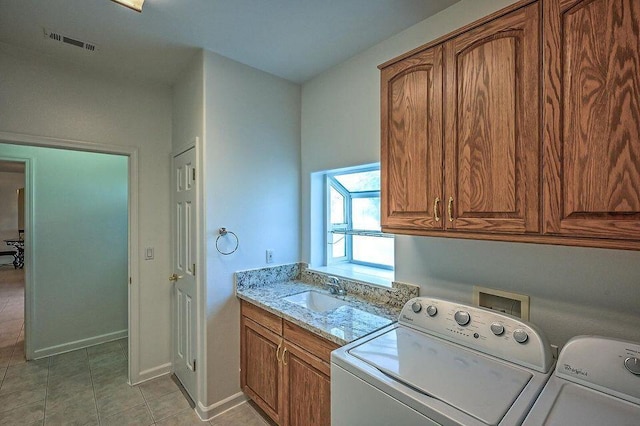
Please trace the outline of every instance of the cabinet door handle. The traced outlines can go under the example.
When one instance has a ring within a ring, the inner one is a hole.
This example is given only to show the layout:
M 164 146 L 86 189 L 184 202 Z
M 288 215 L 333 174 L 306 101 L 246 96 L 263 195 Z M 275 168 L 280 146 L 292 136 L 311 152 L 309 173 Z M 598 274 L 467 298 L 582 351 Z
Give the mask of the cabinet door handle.
M 450 197 L 448 201 L 448 211 L 449 221 L 452 222 L 453 222 L 453 201 L 454 201 L 453 197 Z
M 434 208 L 433 206 L 434 212 L 434 220 L 437 222 L 439 222 L 440 218 L 438 214 L 440 200 L 439 197 L 436 197 L 434 203 Z
M 288 364 L 286 360 L 285 356 L 287 352 L 287 348 L 285 346 L 282 353 L 282 361 L 285 366 Z
M 282 343 L 280 343 L 277 348 L 276 353 L 276 358 L 278 362 L 281 362 L 281 360 L 279 356 L 279 352 L 282 346 Z

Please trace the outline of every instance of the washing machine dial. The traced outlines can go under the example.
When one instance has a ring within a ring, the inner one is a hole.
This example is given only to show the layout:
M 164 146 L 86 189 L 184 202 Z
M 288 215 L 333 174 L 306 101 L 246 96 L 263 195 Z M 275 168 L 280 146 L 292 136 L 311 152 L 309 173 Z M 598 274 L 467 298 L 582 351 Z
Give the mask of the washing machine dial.
M 459 311 L 455 312 L 454 317 L 455 321 L 461 326 L 465 326 L 469 323 L 471 318 L 469 313 L 465 311 Z
M 640 375 L 640 360 L 636 357 L 627 357 L 624 362 L 626 369 L 630 372 L 635 375 Z
M 504 327 L 501 323 L 497 322 L 495 322 L 491 324 L 490 328 L 494 335 L 499 336 L 503 334 L 504 332 Z
M 435 316 L 437 313 L 437 307 L 433 305 L 429 305 L 426 309 L 427 314 L 431 317 Z
M 412 305 L 412 309 L 414 313 L 418 313 L 422 310 L 422 306 L 421 303 L 416 301 Z
M 528 335 L 526 331 L 522 329 L 515 329 L 513 333 L 513 337 L 515 341 L 521 344 L 524 344 L 528 339 Z

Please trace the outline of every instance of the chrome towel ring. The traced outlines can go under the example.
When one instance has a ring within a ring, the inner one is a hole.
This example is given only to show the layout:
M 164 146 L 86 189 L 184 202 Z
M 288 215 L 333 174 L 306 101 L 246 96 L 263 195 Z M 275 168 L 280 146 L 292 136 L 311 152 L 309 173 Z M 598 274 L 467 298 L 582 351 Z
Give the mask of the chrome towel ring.
M 216 239 L 216 249 L 220 254 L 225 255 L 229 255 L 234 253 L 238 249 L 239 245 L 239 240 L 237 236 L 234 232 L 230 231 L 229 231 L 224 227 L 218 229 L 219 234 L 217 238 Z M 221 250 L 219 246 L 219 244 L 220 238 L 226 236 L 227 234 L 231 234 L 235 239 L 235 247 L 230 251 L 226 252 Z

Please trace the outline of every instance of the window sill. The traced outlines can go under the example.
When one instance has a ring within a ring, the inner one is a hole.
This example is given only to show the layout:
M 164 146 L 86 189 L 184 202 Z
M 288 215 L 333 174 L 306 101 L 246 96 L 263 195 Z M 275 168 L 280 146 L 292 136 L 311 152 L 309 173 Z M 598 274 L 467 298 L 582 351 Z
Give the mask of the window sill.
M 361 265 L 349 263 L 343 263 L 327 266 L 309 267 L 310 270 L 333 275 L 338 277 L 360 281 L 385 287 L 391 287 L 394 279 L 394 271 L 382 269 Z

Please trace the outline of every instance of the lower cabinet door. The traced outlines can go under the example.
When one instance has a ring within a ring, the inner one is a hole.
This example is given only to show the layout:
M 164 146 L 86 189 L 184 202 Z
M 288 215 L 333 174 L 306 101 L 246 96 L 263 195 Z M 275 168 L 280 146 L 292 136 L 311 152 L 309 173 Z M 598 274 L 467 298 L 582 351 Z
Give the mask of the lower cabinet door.
M 281 364 L 278 359 L 278 351 L 280 350 L 282 341 L 281 337 L 242 316 L 241 333 L 241 386 L 246 394 L 277 423 L 281 423 L 281 406 L 282 398 L 281 379 Z
M 330 376 L 330 366 L 316 357 L 290 343 L 285 341 L 285 348 L 282 355 L 284 378 L 283 388 L 284 392 L 283 417 L 282 425 L 289 426 L 327 426 L 331 425 Z

